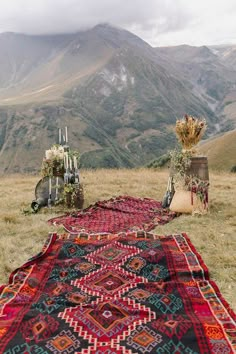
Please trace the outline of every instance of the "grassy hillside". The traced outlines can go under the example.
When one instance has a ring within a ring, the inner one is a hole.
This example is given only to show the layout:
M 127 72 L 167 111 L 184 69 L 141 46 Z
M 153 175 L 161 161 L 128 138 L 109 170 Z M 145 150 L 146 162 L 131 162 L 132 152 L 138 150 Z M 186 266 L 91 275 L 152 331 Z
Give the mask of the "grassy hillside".
M 224 102 L 223 113 L 228 119 L 227 124 L 232 126 L 233 127 L 235 126 L 236 120 L 236 92 L 234 91 L 226 96 Z
M 203 144 L 199 148 L 202 153 L 208 156 L 209 167 L 217 170 L 221 170 L 230 171 L 232 167 L 236 165 L 236 130 L 233 130 L 215 138 L 209 140 Z
M 211 276 L 217 283 L 224 296 L 236 311 L 236 240 L 235 236 L 236 226 L 236 211 L 235 200 L 236 190 L 235 175 L 224 173 L 216 174 L 211 171 L 210 208 L 210 213 L 201 217 L 181 216 L 166 225 L 156 228 L 155 233 L 164 234 L 187 232 L 191 240 L 203 258 L 209 268 Z M 6 283 L 11 271 L 25 262 L 30 257 L 39 252 L 46 239 L 48 232 L 55 230 L 52 226 L 47 225 L 46 221 L 56 215 L 56 210 L 46 208 L 36 215 L 23 216 L 22 209 L 28 207 L 34 197 L 34 189 L 39 177 L 23 175 L 9 175 L 1 178 L 0 183 L 0 226 L 1 230 L 0 243 L 0 283 Z M 85 207 L 97 201 L 120 195 L 128 195 L 142 197 L 151 197 L 161 201 L 166 188 L 168 171 L 158 171 L 143 169 L 132 170 L 82 170 L 81 174 L 85 191 Z M 64 232 L 59 228 L 59 232 Z

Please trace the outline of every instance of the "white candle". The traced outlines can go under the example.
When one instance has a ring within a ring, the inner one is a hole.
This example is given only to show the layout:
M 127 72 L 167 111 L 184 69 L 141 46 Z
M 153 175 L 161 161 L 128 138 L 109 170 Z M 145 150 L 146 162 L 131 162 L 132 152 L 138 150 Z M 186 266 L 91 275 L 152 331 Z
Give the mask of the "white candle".
M 70 166 L 70 170 L 72 170 L 72 159 L 70 157 L 69 162 Z
M 58 183 L 59 179 L 57 175 L 56 180 L 56 191 L 55 200 L 59 199 L 58 198 L 58 187 L 59 187 Z
M 67 125 L 65 128 L 65 138 L 67 144 L 68 142 L 68 134 Z
M 75 156 L 73 157 L 74 159 L 74 168 L 77 169 L 77 160 Z
M 61 129 L 59 127 L 59 143 L 61 146 Z
M 51 197 L 52 186 L 51 184 L 52 180 L 51 182 L 51 177 L 49 177 L 49 197 Z
M 66 154 L 66 167 L 68 170 L 69 166 L 68 155 L 68 151 Z

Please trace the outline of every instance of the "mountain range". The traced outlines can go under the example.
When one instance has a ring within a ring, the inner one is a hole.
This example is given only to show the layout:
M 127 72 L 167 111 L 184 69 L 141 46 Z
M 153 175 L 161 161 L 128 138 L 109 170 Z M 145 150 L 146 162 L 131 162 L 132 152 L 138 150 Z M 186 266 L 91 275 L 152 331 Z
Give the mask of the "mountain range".
M 173 47 L 160 47 L 154 48 L 135 35 L 125 30 L 102 23 L 89 30 L 71 34 L 37 36 L 12 33 L 0 33 L 0 171 L 5 173 L 16 172 L 35 172 L 39 170 L 45 150 L 57 142 L 58 128 L 68 127 L 70 147 L 81 152 L 81 166 L 89 168 L 106 167 L 130 167 L 146 165 L 150 161 L 177 145 L 173 127 L 177 118 L 181 117 L 186 113 L 206 118 L 208 126 L 208 136 L 211 137 L 218 133 L 233 130 L 236 126 L 236 46 L 210 46 L 194 47 L 185 45 Z

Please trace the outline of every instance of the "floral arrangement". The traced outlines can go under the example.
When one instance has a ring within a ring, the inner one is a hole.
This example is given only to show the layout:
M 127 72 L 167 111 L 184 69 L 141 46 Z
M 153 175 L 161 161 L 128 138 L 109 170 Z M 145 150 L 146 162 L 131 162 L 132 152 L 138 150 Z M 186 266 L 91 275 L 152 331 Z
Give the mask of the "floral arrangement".
M 50 149 L 45 151 L 45 156 L 43 160 L 41 169 L 41 173 L 43 177 L 48 176 L 56 176 L 63 175 L 64 171 L 64 158 L 65 154 L 64 149 L 61 145 L 53 145 Z
M 68 184 L 64 184 L 64 187 L 60 198 L 56 201 L 55 205 L 59 205 L 62 204 L 69 208 L 83 209 L 84 197 L 84 190 L 82 184 L 66 183 Z
M 191 192 L 191 202 L 193 205 L 193 193 L 197 193 L 196 194 L 200 201 L 203 205 L 203 209 L 207 210 L 208 208 L 208 197 L 209 181 L 204 181 L 196 177 L 193 177 L 189 183 L 189 189 Z
M 51 149 L 45 151 L 45 156 L 46 160 L 63 160 L 64 158 L 64 150 L 63 146 L 59 145 L 53 145 L 51 148 Z
M 206 120 L 204 119 L 196 118 L 190 115 L 186 114 L 183 118 L 184 119 L 177 119 L 176 124 L 175 131 L 179 141 L 182 145 L 183 149 L 187 150 L 191 150 L 201 139 L 207 127 Z
M 41 173 L 43 177 L 48 176 L 63 176 L 65 169 L 72 170 L 72 168 L 77 169 L 78 169 L 79 153 L 76 151 L 64 151 L 64 146 L 54 144 L 50 149 L 45 151 L 45 156 L 43 160 L 41 169 Z

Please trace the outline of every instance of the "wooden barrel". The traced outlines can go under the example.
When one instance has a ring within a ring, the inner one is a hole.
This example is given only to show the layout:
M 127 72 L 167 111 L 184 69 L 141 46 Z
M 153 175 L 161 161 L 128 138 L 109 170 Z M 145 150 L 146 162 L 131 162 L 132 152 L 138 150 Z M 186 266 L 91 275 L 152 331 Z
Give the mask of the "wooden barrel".
M 202 180 L 206 180 L 209 181 L 209 175 L 208 166 L 208 162 L 207 157 L 201 157 L 197 156 L 199 157 L 191 157 L 191 164 L 187 171 L 186 172 L 187 175 L 195 176 Z

